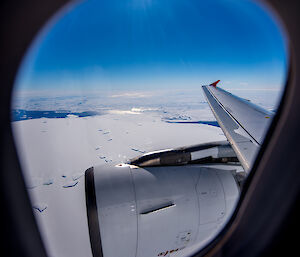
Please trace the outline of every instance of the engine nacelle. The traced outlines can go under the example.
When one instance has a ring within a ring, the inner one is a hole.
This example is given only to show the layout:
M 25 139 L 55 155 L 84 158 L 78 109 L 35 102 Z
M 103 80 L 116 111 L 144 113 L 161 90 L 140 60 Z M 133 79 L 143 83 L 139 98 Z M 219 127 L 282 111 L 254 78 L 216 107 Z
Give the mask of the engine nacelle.
M 98 256 L 96 252 L 102 251 L 104 257 L 130 257 L 177 256 L 187 256 L 202 247 L 219 232 L 231 215 L 239 196 L 239 189 L 234 177 L 232 171 L 206 167 L 199 165 L 153 167 L 140 168 L 132 165 L 121 165 L 117 166 L 100 166 L 86 170 L 86 191 L 88 219 L 91 243 L 94 256 Z

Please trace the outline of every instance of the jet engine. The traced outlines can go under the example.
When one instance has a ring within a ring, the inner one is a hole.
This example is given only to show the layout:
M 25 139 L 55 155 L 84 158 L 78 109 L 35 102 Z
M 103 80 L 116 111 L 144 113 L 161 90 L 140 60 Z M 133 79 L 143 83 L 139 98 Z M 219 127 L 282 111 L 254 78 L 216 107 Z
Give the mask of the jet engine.
M 85 175 L 87 212 L 91 244 L 94 257 L 100 256 L 109 257 L 136 257 L 171 256 L 188 256 L 202 247 L 219 232 L 231 215 L 239 196 L 239 184 L 236 178 L 234 170 L 217 168 L 209 165 L 199 164 L 176 166 L 163 166 L 141 167 L 130 164 L 122 164 L 114 166 L 100 166 L 88 169 Z

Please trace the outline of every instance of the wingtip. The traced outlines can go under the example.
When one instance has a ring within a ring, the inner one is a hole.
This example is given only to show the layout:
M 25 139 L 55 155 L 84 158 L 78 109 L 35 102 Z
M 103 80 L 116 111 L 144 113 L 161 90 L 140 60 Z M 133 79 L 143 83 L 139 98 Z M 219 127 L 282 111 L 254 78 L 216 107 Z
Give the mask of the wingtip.
M 212 86 L 216 87 L 217 85 L 220 81 L 221 80 L 218 80 L 214 82 L 209 85 Z

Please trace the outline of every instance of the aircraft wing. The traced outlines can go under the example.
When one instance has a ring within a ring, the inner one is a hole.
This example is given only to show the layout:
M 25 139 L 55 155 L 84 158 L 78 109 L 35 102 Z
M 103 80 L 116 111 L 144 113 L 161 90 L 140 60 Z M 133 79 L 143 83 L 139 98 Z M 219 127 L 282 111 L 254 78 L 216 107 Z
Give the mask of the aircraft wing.
M 264 139 L 265 134 L 270 123 L 274 115 L 273 113 L 258 106 L 245 99 L 236 96 L 216 86 L 219 81 L 217 81 L 207 86 L 202 86 L 205 95 L 212 111 L 220 126 L 231 145 L 246 172 L 249 171 L 260 147 Z

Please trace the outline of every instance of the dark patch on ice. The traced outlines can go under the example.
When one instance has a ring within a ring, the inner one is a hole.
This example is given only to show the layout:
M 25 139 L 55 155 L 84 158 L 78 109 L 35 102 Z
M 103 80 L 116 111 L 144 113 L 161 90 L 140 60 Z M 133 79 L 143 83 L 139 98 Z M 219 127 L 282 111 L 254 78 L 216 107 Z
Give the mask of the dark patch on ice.
M 69 115 L 75 115 L 79 117 L 86 117 L 90 116 L 101 115 L 101 113 L 100 112 L 90 111 L 81 112 L 61 111 L 45 111 L 33 110 L 14 109 L 11 113 L 11 120 L 14 121 L 18 121 L 31 119 L 48 118 L 65 118 Z
M 53 179 L 50 179 L 46 180 L 44 183 L 43 181 L 43 185 L 50 185 L 54 183 L 54 180 Z
M 85 174 L 81 172 L 77 173 L 76 173 L 72 175 L 73 182 L 74 181 L 76 181 L 77 180 Z
M 68 188 L 76 186 L 78 183 L 78 181 L 72 181 L 68 183 L 64 185 L 63 184 L 63 188 Z
M 108 139 L 107 141 L 112 141 L 112 139 Z
M 104 131 L 102 129 L 98 129 L 98 131 Z
M 61 175 L 62 178 L 66 178 L 67 176 L 63 174 L 64 175 Z
M 218 127 L 220 127 L 217 121 L 164 121 L 167 123 L 185 124 L 202 124 Z
M 96 149 L 95 147 L 95 150 L 99 150 L 100 148 L 101 147 L 97 147 Z
M 135 148 L 131 148 L 131 150 L 141 153 L 146 153 L 146 151 L 143 151 Z
M 99 156 L 100 159 L 105 159 L 107 157 L 103 156 Z
M 43 204 L 34 204 L 32 207 L 37 210 L 41 213 L 47 209 L 47 205 Z
M 191 120 L 191 117 L 184 115 L 175 115 L 171 117 L 170 116 L 168 117 L 163 117 L 162 120 L 167 121 L 174 121 L 178 120 L 180 121 L 182 120 L 187 121 Z

